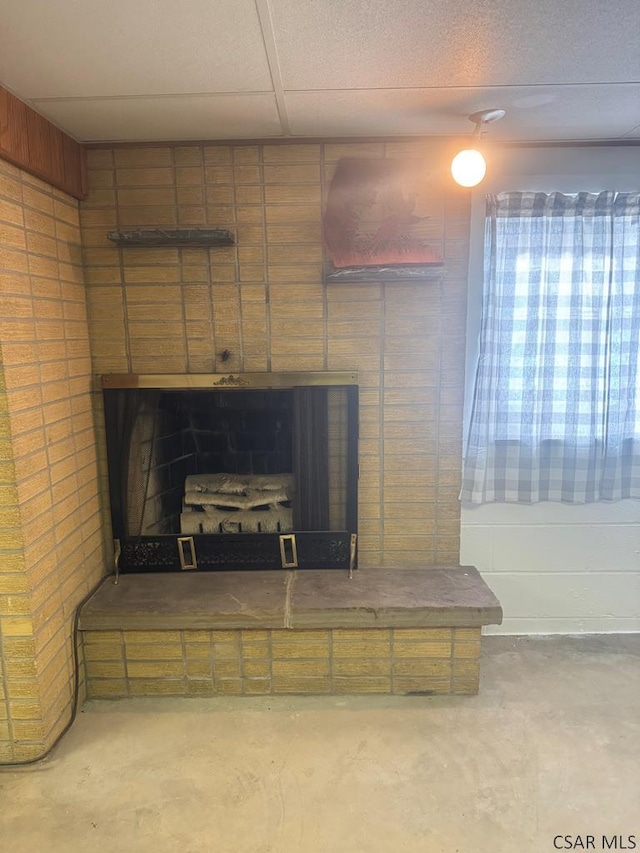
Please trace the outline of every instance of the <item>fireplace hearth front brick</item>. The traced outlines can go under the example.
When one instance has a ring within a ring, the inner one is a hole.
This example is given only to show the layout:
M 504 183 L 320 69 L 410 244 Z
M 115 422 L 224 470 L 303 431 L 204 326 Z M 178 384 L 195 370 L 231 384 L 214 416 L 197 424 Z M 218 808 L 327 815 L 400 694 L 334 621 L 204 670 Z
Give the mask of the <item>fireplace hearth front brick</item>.
M 200 575 L 124 576 L 117 587 L 108 579 L 82 610 L 80 621 L 88 698 L 113 698 L 166 695 L 193 696 L 283 694 L 393 693 L 398 694 L 476 694 L 479 688 L 481 626 L 502 621 L 500 604 L 473 566 L 439 568 L 360 571 L 351 581 L 346 572 L 332 570 L 297 572 L 230 572 Z

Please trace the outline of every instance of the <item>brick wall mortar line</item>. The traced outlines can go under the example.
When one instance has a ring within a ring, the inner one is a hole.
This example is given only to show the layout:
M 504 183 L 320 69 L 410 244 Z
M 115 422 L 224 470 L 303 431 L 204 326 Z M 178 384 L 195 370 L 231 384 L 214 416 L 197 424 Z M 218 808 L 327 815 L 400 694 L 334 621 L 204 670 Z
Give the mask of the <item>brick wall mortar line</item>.
M 124 250 L 122 247 L 118 247 L 118 265 L 120 276 L 120 288 L 123 316 L 124 328 L 128 330 L 129 324 L 126 294 Z M 119 230 L 122 226 L 121 219 L 121 206 L 119 202 L 118 195 L 119 185 L 117 164 L 114 163 L 115 214 L 116 226 Z M 124 338 L 124 353 L 127 360 L 128 371 L 132 372 L 132 361 L 130 343 L 130 336 L 128 332 Z M 92 267 L 90 264 L 85 266 L 85 270 Z M 94 336 L 90 335 L 90 344 Z
M 455 655 L 456 633 L 456 629 L 452 627 L 450 631 L 450 690 L 452 690 L 455 682 Z
M 184 350 L 184 370 L 189 372 L 189 344 L 187 332 L 187 326 L 185 306 L 185 284 L 183 280 L 183 271 L 184 267 L 183 252 L 183 248 L 178 248 L 178 263 L 180 271 L 180 281 L 179 288 L 180 294 L 181 328 Z M 178 185 L 178 178 L 176 158 L 176 146 L 170 147 L 171 164 L 171 168 L 173 172 L 173 200 L 175 211 L 175 216 L 178 228 L 181 228 L 179 212 Z M 186 669 L 183 669 L 184 678 L 186 678 Z
M 329 347 L 328 322 L 328 285 L 325 284 L 323 291 L 323 298 L 322 302 L 323 314 L 323 370 L 328 370 L 328 361 L 329 357 L 328 353 Z M 320 182 L 321 204 L 321 210 L 325 210 L 327 188 L 326 187 L 325 171 L 326 167 L 325 156 L 325 145 L 321 143 L 320 150 Z M 323 241 L 322 253 L 323 255 L 322 264 L 326 264 L 326 248 Z
M 5 698 L 1 701 L 5 702 L 7 714 L 7 724 L 9 739 L 9 744 L 11 752 L 11 758 L 15 760 L 15 751 L 14 749 L 15 739 L 13 731 L 12 717 L 9 704 L 9 686 L 8 677 L 6 672 L 2 636 L 2 619 L 0 619 L 0 676 L 3 686 L 4 684 Z
M 183 686 L 184 684 L 185 695 L 189 695 L 188 687 L 189 685 L 189 679 L 187 671 L 186 639 L 185 635 L 186 631 L 182 629 L 179 633 L 180 639 L 182 662 Z
M 6 617 L 0 617 L 0 673 L 4 687 L 5 696 L 4 701 L 7 714 L 7 724 L 11 754 L 12 759 L 16 760 L 15 740 L 9 696 L 9 678 L 7 674 L 6 662 L 3 643 L 3 622 Z M 0 398 L 3 404 L 2 409 L 6 409 L 8 403 L 7 394 L 4 388 L 4 370 L 2 342 L 0 339 Z M 19 534 L 18 549 L 19 553 L 24 554 L 24 543 L 22 533 L 22 514 L 20 504 L 16 493 L 16 506 L 18 514 Z M 10 473 L 13 487 L 17 490 L 17 485 L 14 461 L 10 458 Z M 8 411 L 3 417 L 7 419 L 8 440 L 12 443 L 12 426 Z M 31 593 L 27 592 L 24 596 L 31 602 Z M 21 573 L 25 574 L 26 566 Z M 39 691 L 37 701 L 40 702 Z
M 124 631 L 119 631 L 120 639 L 120 646 L 121 656 L 124 666 L 124 675 L 126 696 L 131 697 L 131 690 L 129 674 L 129 662 L 126 650 Z

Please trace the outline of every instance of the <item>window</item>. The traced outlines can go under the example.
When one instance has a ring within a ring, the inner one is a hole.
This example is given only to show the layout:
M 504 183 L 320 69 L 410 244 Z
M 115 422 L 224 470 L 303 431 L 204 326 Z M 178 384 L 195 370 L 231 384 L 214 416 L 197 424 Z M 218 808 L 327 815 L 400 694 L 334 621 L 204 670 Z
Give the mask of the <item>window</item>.
M 479 357 L 463 477 L 462 499 L 475 503 L 498 501 L 531 503 L 546 499 L 578 503 L 640 496 L 640 193 L 610 193 L 566 195 L 525 192 L 488 196 L 485 226 L 485 274 Z

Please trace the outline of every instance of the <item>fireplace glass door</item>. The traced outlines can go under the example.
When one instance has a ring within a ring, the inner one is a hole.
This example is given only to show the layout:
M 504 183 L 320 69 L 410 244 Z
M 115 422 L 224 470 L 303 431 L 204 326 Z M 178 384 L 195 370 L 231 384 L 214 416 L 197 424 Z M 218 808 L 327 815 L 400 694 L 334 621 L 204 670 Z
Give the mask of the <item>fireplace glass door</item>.
M 292 568 L 346 568 L 355 564 L 357 488 L 357 384 L 338 384 L 345 374 L 312 374 L 308 383 L 303 375 L 271 374 L 240 374 L 235 377 L 200 376 L 178 377 L 104 376 L 103 381 L 111 509 L 114 537 L 120 545 L 119 569 L 123 572 Z

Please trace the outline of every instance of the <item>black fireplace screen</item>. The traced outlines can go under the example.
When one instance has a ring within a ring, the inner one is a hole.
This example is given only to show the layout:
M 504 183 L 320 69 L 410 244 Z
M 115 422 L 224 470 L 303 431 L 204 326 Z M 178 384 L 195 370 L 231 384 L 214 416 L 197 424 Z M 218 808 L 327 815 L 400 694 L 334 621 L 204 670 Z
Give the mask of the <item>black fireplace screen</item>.
M 121 547 L 122 571 L 161 571 L 190 568 L 215 569 L 345 566 L 354 563 L 357 511 L 357 385 L 316 384 L 281 387 L 143 387 L 115 387 L 119 381 L 132 383 L 133 377 L 103 377 L 104 401 L 113 532 Z

